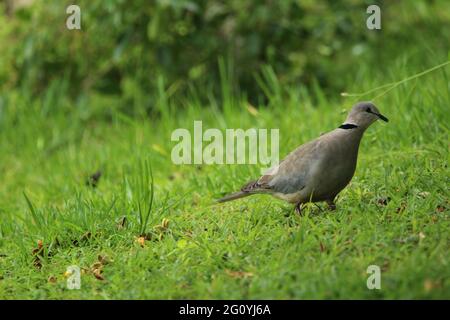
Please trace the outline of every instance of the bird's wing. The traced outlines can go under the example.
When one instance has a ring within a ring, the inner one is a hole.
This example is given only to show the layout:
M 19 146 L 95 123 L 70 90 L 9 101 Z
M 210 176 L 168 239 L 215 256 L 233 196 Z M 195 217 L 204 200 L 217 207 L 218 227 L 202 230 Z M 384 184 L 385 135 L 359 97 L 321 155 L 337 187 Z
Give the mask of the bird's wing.
M 273 168 L 266 174 L 256 181 L 255 187 L 285 194 L 295 193 L 304 188 L 307 184 L 311 172 L 318 160 L 318 151 L 321 147 L 322 143 L 320 138 L 319 138 L 302 145 L 289 154 L 278 166 Z

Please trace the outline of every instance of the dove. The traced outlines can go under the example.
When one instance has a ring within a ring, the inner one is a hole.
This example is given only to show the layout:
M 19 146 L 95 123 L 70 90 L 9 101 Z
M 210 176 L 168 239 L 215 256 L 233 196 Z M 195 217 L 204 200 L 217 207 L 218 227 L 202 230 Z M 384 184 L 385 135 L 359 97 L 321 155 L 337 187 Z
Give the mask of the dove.
M 300 146 L 288 155 L 276 166 L 270 169 L 258 179 L 251 181 L 243 186 L 240 191 L 228 195 L 216 201 L 221 203 L 257 194 L 269 194 L 279 199 L 295 204 L 295 211 L 300 214 L 302 205 L 309 202 L 326 202 L 331 210 L 336 210 L 335 198 L 350 182 L 355 172 L 360 142 L 365 131 L 368 127 L 379 119 L 388 122 L 387 118 L 381 114 L 375 105 L 369 101 L 364 101 L 356 104 L 352 107 L 344 123 L 337 128 L 315 139 Z

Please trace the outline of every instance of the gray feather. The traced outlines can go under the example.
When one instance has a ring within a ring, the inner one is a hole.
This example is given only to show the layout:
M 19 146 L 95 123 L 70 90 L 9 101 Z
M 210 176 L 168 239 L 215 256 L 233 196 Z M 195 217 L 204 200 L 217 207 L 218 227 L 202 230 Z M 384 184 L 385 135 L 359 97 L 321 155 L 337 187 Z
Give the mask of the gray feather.
M 378 119 L 388 119 L 379 113 L 378 109 L 371 102 L 362 102 L 355 105 L 350 112 L 344 124 L 334 130 L 320 136 L 316 139 L 302 145 L 289 154 L 277 167 L 271 169 L 268 174 L 261 176 L 258 180 L 250 182 L 243 187 L 240 192 L 235 193 L 219 200 L 221 202 L 237 199 L 256 193 L 269 193 L 288 202 L 299 204 L 311 201 L 332 201 L 335 197 L 350 181 L 355 171 L 360 141 L 365 130 Z

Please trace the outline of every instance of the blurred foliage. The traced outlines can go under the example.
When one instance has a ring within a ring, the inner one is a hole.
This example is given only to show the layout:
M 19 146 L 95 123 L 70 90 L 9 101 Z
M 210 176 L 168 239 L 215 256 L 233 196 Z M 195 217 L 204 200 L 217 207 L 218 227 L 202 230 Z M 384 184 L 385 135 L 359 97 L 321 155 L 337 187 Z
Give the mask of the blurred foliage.
M 376 1 L 382 9 L 382 30 L 372 32 L 366 28 L 366 8 L 375 1 L 295 0 L 228 1 L 210 0 L 166 0 L 50 1 L 33 0 L 29 5 L 11 10 L 10 0 L 0 2 L 0 89 L 4 92 L 15 90 L 42 97 L 62 95 L 72 101 L 93 95 L 107 104 L 113 101 L 129 108 L 138 105 L 150 111 L 163 91 L 167 97 L 183 95 L 196 90 L 203 98 L 208 92 L 219 93 L 225 80 L 234 92 L 245 93 L 252 101 L 260 102 L 265 93 L 260 88 L 272 76 L 276 76 L 282 85 L 293 85 L 301 83 L 309 87 L 319 85 L 329 92 L 338 93 L 362 64 L 384 64 L 397 55 L 409 53 L 413 57 L 420 45 L 422 59 L 426 50 L 432 55 L 437 52 L 447 52 L 450 36 L 450 7 L 448 1 Z M 67 30 L 66 25 L 66 7 L 74 3 L 81 7 L 81 30 Z

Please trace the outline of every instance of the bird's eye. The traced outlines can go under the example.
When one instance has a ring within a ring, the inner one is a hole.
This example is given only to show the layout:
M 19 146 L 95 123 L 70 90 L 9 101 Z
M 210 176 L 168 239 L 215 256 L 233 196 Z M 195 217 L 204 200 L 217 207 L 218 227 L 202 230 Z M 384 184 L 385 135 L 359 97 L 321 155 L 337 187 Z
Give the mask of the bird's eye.
M 371 111 L 370 107 L 367 107 L 365 111 L 369 113 L 371 113 Z

